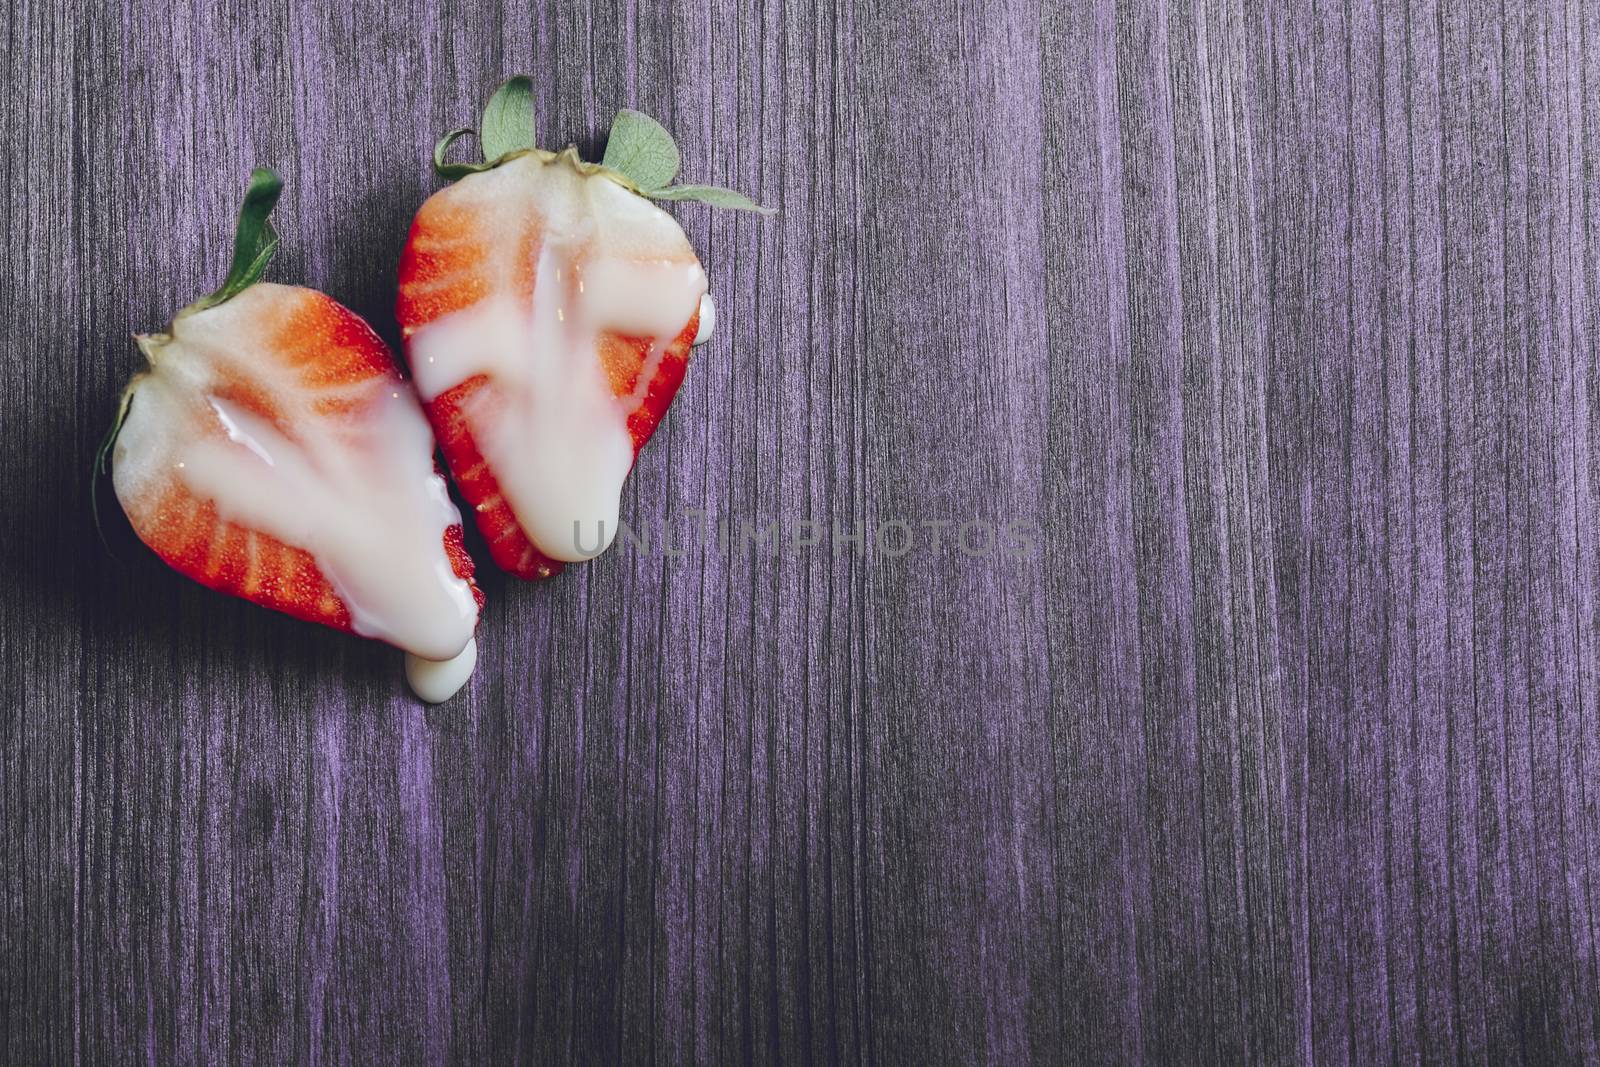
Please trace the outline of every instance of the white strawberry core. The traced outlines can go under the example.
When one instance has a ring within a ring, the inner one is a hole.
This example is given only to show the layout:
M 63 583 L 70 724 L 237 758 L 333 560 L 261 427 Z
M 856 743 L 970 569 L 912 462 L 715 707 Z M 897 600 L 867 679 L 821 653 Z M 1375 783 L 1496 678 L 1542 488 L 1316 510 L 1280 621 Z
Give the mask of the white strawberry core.
M 137 391 L 114 451 L 113 482 L 126 507 L 165 476 L 177 476 L 196 499 L 213 501 L 219 517 L 310 553 L 350 614 L 353 630 L 432 660 L 449 660 L 462 652 L 474 632 L 478 609 L 469 584 L 456 575 L 444 547 L 444 531 L 461 520 L 434 465 L 434 438 L 418 403 L 403 381 L 381 377 L 310 392 L 290 368 L 259 347 L 274 321 L 305 296 L 303 290 L 260 283 L 221 306 L 180 318 Z M 265 388 L 286 429 L 216 394 L 229 364 L 239 367 L 239 376 Z M 357 406 L 350 417 L 327 417 L 312 406 L 332 394 Z
M 634 459 L 627 419 L 643 403 L 666 348 L 694 314 L 707 287 L 705 274 L 678 224 L 666 212 L 601 176 L 584 176 L 568 165 L 527 156 L 462 182 L 455 194 L 482 198 L 479 209 L 487 218 L 504 217 L 504 253 L 484 270 L 500 272 L 489 297 L 417 329 L 410 337 L 410 361 L 417 390 L 428 402 L 476 375 L 489 374 L 493 387 L 472 393 L 461 411 L 523 531 L 545 556 L 564 561 L 589 560 L 609 546 L 617 531 L 621 489 Z M 615 397 L 597 356 L 597 340 L 605 332 L 656 339 L 631 396 Z M 532 222 L 542 230 L 532 303 L 517 298 L 515 280 L 527 265 L 518 263 L 515 238 Z

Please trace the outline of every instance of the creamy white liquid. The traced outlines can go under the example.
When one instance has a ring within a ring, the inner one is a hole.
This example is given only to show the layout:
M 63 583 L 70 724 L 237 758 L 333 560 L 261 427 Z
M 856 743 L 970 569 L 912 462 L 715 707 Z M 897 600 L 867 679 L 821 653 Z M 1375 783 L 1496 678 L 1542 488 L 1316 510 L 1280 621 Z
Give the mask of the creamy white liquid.
M 417 696 L 426 702 L 435 704 L 444 702 L 456 694 L 469 679 L 475 667 L 477 652 L 475 640 L 469 639 L 465 648 L 454 658 L 443 661 L 428 660 L 407 652 L 405 659 L 405 669 L 408 682 Z
M 128 502 L 153 478 L 176 475 L 194 496 L 213 501 L 220 517 L 309 552 L 351 615 L 352 629 L 431 660 L 452 660 L 470 643 L 478 609 L 469 584 L 455 574 L 444 548 L 444 531 L 461 520 L 434 465 L 432 433 L 412 392 L 398 379 L 372 378 L 352 386 L 308 390 L 297 371 L 255 346 L 271 335 L 266 329 L 307 298 L 300 289 L 260 284 L 215 308 L 177 319 L 170 340 L 153 351 L 153 371 L 141 380 L 115 449 L 113 477 L 119 496 Z M 223 395 L 239 379 L 259 386 L 281 412 L 283 429 Z M 311 407 L 332 396 L 353 403 L 360 413 L 331 419 Z
M 418 393 L 428 402 L 476 374 L 489 374 L 492 385 L 474 394 L 462 408 L 474 437 L 526 535 L 544 554 L 561 561 L 581 561 L 602 553 L 616 534 L 621 490 L 634 458 L 626 418 L 641 405 L 665 348 L 690 319 L 706 291 L 705 274 L 677 223 L 661 209 L 600 176 L 583 176 L 566 164 L 527 156 L 462 181 L 442 195 L 476 202 L 475 213 L 502 220 L 506 239 L 489 242 L 496 260 L 481 269 L 500 275 L 493 296 L 418 329 L 410 337 L 410 360 Z M 597 338 L 607 332 L 657 338 L 631 397 L 615 397 L 597 357 Z M 543 242 L 536 252 L 537 282 L 531 304 L 514 297 L 519 235 L 530 223 L 543 228 Z
M 715 307 L 711 294 L 707 293 L 701 296 L 699 307 L 699 315 L 696 334 L 692 342 L 693 346 L 700 346 L 710 340 L 713 334 L 715 325 Z

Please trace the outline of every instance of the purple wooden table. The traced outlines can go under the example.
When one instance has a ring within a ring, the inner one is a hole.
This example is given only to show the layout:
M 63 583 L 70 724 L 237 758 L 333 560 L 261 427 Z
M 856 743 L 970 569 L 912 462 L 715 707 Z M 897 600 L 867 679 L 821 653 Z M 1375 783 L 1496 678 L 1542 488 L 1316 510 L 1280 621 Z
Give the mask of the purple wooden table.
M 1559 1063 L 1600 1060 L 1600 640 L 1600 413 L 1600 5 L 1583 0 L 1055 0 L 1021 3 L 455 5 L 426 15 L 376 0 L 345 4 L 12 1 L 6 18 L 0 456 L 0 667 L 0 1062 L 8 1064 L 382 1062 Z M 481 667 L 462 698 L 429 710 L 406 695 L 396 654 L 205 593 L 113 534 L 119 560 L 96 544 L 83 477 L 137 353 L 129 340 L 217 281 L 247 168 L 272 163 L 287 177 L 275 278 L 320 286 L 393 336 L 394 271 L 410 215 L 431 189 L 430 146 L 514 71 L 536 74 L 541 142 L 595 147 L 616 107 L 639 106 L 680 135 L 688 179 L 732 184 L 782 208 L 776 220 L 676 209 L 711 273 L 720 322 L 623 498 L 634 526 L 727 518 L 735 537 L 675 557 L 627 545 L 552 582 L 526 586 L 486 570 Z M 1037 530 L 1036 552 L 984 546 L 984 529 Z M 773 521 L 775 548 L 737 536 Z

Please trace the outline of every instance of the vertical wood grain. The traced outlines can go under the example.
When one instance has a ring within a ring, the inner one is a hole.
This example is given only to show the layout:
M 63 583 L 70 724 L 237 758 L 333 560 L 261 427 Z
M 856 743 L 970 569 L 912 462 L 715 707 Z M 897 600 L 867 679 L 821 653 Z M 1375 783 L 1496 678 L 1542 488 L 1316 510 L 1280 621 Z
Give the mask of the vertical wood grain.
M 509 1062 L 1586 1062 L 1600 1057 L 1600 759 L 1596 523 L 1600 8 L 1566 0 L 1073 0 L 919 3 L 310 5 L 128 3 L 90 14 L 53 0 L 16 0 L 7 8 L 0 312 L 10 342 L 1 390 L 0 1063 Z M 457 701 L 427 709 L 406 695 L 392 650 L 316 631 L 181 582 L 109 521 L 114 558 L 94 537 L 82 477 L 137 355 L 128 340 L 216 281 L 248 167 L 268 162 L 286 175 L 275 278 L 322 287 L 395 340 L 393 275 L 411 213 L 436 186 L 427 162 L 436 135 L 470 121 L 496 81 L 533 72 L 541 143 L 596 150 L 617 107 L 646 109 L 679 135 L 687 180 L 738 186 L 781 209 L 775 220 L 675 208 L 711 275 L 719 327 L 627 486 L 623 511 L 641 530 L 686 532 L 697 508 L 732 534 L 675 558 L 627 547 L 537 586 L 487 572 L 478 675 Z M 971 555 L 956 536 L 966 520 L 1037 527 L 1037 553 Z M 894 521 L 910 526 L 917 548 L 897 556 L 873 537 Z M 740 538 L 740 525 L 774 522 L 777 550 Z M 803 520 L 831 535 L 808 549 L 787 542 Z

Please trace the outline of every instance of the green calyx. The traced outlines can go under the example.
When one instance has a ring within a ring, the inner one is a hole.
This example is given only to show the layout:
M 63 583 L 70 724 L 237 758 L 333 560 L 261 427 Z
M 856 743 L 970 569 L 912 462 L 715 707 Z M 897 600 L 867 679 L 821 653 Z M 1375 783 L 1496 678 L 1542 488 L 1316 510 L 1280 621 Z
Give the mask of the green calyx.
M 96 533 L 103 545 L 110 547 L 104 532 L 99 512 L 100 479 L 109 473 L 111 455 L 116 440 L 126 420 L 137 382 L 142 374 L 129 382 L 120 396 L 114 421 L 98 448 L 91 468 L 89 490 L 91 516 Z
M 229 270 L 221 286 L 214 292 L 187 306 L 177 314 L 181 317 L 222 304 L 261 279 L 279 244 L 279 238 L 269 219 L 283 188 L 282 178 L 269 168 L 257 167 L 252 171 L 240 211 Z M 102 543 L 106 542 L 99 515 L 100 480 L 109 473 L 114 444 L 127 418 L 137 385 L 144 374 L 135 376 L 123 390 L 112 425 L 96 451 L 90 475 L 90 503 L 93 522 Z M 153 365 L 160 348 L 171 339 L 167 334 L 140 334 L 134 338 L 148 361 Z
M 283 179 L 269 168 L 257 167 L 252 171 L 239 216 L 230 268 L 221 286 L 215 291 L 185 308 L 180 314 L 192 313 L 221 304 L 260 280 L 278 247 L 279 238 L 270 220 L 270 215 L 280 196 L 283 186 Z
M 441 178 L 455 180 L 493 168 L 513 158 L 533 154 L 546 161 L 564 160 L 584 174 L 599 174 L 641 196 L 661 200 L 695 201 L 718 207 L 774 214 L 776 210 L 761 206 L 740 192 L 715 186 L 668 185 L 678 174 L 681 157 L 672 135 L 656 120 L 638 111 L 623 108 L 613 121 L 602 163 L 583 162 L 572 145 L 559 154 L 540 149 L 534 143 L 533 98 L 531 79 L 517 75 L 500 86 L 485 108 L 480 129 L 463 128 L 449 132 L 435 145 L 434 168 Z M 448 162 L 445 155 L 456 140 L 476 132 L 484 157 L 484 162 Z

